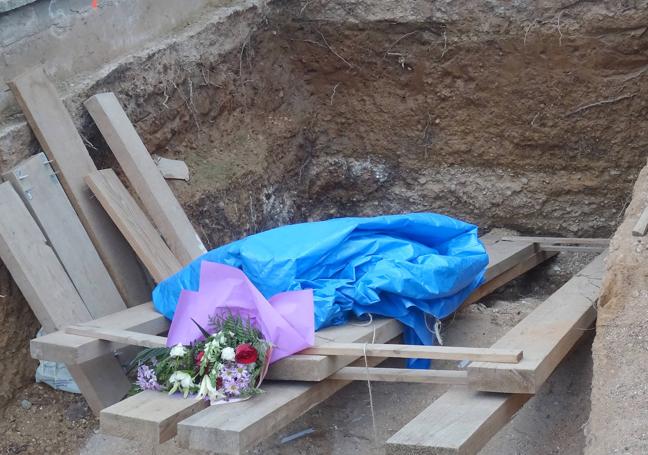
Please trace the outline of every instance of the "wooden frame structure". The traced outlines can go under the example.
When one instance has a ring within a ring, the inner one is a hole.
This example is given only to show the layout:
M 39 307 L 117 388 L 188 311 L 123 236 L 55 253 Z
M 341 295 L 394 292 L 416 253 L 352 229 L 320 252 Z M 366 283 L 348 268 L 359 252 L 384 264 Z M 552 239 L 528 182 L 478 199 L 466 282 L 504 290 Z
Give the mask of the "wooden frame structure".
M 103 432 L 159 444 L 175 436 L 181 447 L 238 454 L 285 425 L 354 380 L 442 383 L 456 386 L 386 442 L 388 453 L 475 453 L 534 394 L 595 318 L 594 303 L 603 271 L 602 254 L 490 348 L 426 347 L 391 344 L 401 336 L 401 324 L 391 319 L 378 319 L 368 326 L 348 325 L 318 331 L 314 347 L 273 364 L 263 388 L 268 392 L 252 400 L 214 409 L 199 401 L 181 399 L 162 393 L 144 392 L 122 400 L 131 385 L 114 353 L 127 346 L 152 347 L 165 345 L 169 322 L 141 297 L 150 287 L 149 275 L 157 283 L 203 252 L 203 245 L 113 93 L 96 95 L 85 104 L 115 155 L 143 207 L 138 204 L 111 169 L 97 171 L 56 91 L 39 68 L 9 83 L 46 154 L 32 158 L 4 176 L 9 181 L 0 185 L 0 254 L 48 334 L 31 341 L 32 357 L 65 363 L 94 412 L 99 414 Z M 474 302 L 561 251 L 603 251 L 607 246 L 606 239 L 504 238 L 488 235 L 481 238 L 491 258 L 483 285 L 471 295 L 464 305 Z M 472 361 L 465 370 L 406 370 L 375 367 L 387 357 L 413 357 Z M 452 424 L 435 425 L 437 415 L 444 415 Z

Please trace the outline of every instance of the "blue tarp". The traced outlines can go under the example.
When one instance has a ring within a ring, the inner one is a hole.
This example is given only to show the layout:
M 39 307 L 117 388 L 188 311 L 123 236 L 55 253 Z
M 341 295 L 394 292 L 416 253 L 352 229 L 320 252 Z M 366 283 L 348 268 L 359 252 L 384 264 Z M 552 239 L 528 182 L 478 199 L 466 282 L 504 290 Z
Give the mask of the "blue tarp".
M 438 319 L 449 316 L 481 282 L 489 258 L 477 235 L 477 227 L 446 216 L 430 213 L 416 213 L 365 218 L 340 218 L 326 221 L 288 225 L 250 236 L 210 251 L 158 285 L 153 292 L 154 307 L 168 318 L 172 319 L 181 289 L 197 290 L 201 261 L 212 261 L 240 268 L 266 298 L 283 291 L 313 288 L 314 296 L 316 329 L 345 323 L 351 315 L 361 316 L 368 313 L 397 319 L 405 325 L 405 341 L 409 344 L 433 344 L 435 338 L 425 323 L 425 312 Z M 424 367 L 427 362 L 419 362 L 410 366 Z

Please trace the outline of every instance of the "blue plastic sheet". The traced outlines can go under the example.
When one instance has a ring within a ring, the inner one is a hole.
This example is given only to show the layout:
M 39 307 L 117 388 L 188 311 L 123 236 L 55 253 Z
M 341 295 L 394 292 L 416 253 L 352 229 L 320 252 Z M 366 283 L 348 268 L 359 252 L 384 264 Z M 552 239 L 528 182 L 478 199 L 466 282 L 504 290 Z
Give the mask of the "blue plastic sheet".
M 439 319 L 446 317 L 456 310 L 460 305 L 481 282 L 488 262 L 488 255 L 478 238 L 476 226 L 442 215 L 430 213 L 417 213 L 366 218 L 342 218 L 319 222 L 288 225 L 250 236 L 210 251 L 158 285 L 153 292 L 154 307 L 168 318 L 172 319 L 181 289 L 198 290 L 200 263 L 205 260 L 230 265 L 241 269 L 266 298 L 284 291 L 313 288 L 314 292 L 315 329 L 344 323 L 353 315 L 360 316 L 368 313 L 397 319 L 405 325 L 405 341 L 409 344 L 434 344 L 434 338 L 425 321 L 425 313 Z M 425 367 L 426 363 L 420 361 L 409 366 Z

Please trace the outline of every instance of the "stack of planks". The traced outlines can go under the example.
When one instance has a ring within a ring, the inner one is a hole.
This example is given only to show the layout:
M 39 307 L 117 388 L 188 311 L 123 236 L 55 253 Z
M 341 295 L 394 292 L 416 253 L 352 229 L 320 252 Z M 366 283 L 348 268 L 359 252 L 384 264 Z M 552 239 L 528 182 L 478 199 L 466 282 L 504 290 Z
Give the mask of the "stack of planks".
M 386 344 L 399 338 L 402 328 L 396 320 L 378 319 L 368 326 L 347 325 L 318 331 L 314 348 L 272 364 L 264 389 L 268 392 L 250 401 L 206 409 L 204 402 L 171 397 L 163 393 L 145 392 L 121 401 L 130 385 L 113 353 L 124 346 L 164 346 L 169 323 L 147 303 L 151 281 L 160 282 L 206 250 L 115 96 L 109 93 L 94 96 L 84 103 L 113 151 L 142 208 L 111 169 L 97 170 L 57 93 L 40 68 L 18 77 L 10 85 L 45 152 L 4 175 L 8 182 L 0 185 L 0 254 L 48 334 L 31 341 L 32 357 L 66 363 L 94 412 L 100 413 L 103 432 L 158 444 L 176 436 L 181 447 L 208 451 L 217 446 L 222 453 L 239 453 L 278 430 L 355 379 L 374 380 L 440 383 L 458 385 L 388 441 L 389 452 L 419 450 L 423 453 L 474 453 L 542 384 L 594 317 L 585 301 L 595 300 L 602 260 L 593 263 L 491 348 L 410 347 Z M 488 235 L 481 237 L 491 259 L 483 283 L 464 304 L 473 303 L 561 251 L 601 251 L 607 244 L 599 239 L 504 238 Z M 374 367 L 387 357 L 396 356 L 462 359 L 474 361 L 465 371 L 407 371 Z M 435 429 L 431 417 L 440 415 L 452 423 Z M 358 362 L 366 354 L 370 368 Z

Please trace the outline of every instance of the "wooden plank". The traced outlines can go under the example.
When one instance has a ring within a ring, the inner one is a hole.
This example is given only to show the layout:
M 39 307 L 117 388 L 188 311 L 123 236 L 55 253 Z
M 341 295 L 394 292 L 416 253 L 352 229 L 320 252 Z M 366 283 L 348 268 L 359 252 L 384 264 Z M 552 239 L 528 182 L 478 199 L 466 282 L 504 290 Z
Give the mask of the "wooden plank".
M 183 266 L 207 251 L 182 208 L 158 169 L 150 154 L 113 93 L 102 93 L 87 99 L 85 105 L 115 156 L 146 211 L 153 221 L 171 250 Z
M 95 318 L 126 309 L 126 306 L 72 206 L 58 180 L 44 153 L 40 153 L 26 160 L 4 175 L 5 180 L 10 181 L 51 245 L 92 317 Z
M 67 368 L 93 412 L 98 416 L 101 410 L 119 401 L 126 396 L 132 385 L 130 381 L 125 374 L 118 359 L 111 353 L 105 355 L 80 364 L 66 364 Z
M 524 236 L 515 236 L 509 237 L 505 236 L 500 239 L 503 241 L 526 242 L 547 244 L 560 245 L 586 245 L 601 246 L 605 247 L 609 246 L 610 239 L 602 238 L 580 238 L 558 237 Z
M 597 257 L 586 267 L 540 305 L 491 347 L 500 349 L 521 348 L 524 352 L 524 358 L 516 365 L 505 365 L 486 362 L 473 362 L 467 368 L 470 386 L 476 390 L 496 392 L 535 394 L 541 386 L 572 347 L 590 327 L 596 318 L 595 303 L 599 296 L 602 278 L 604 271 L 604 254 Z
M 498 349 L 492 348 L 441 346 L 396 345 L 386 344 L 354 343 L 329 343 L 320 346 L 316 345 L 300 352 L 304 354 L 346 356 L 365 356 L 391 358 L 411 358 L 445 360 L 467 360 L 493 362 L 497 362 L 509 364 L 517 364 L 523 357 L 522 350 L 511 348 Z
M 336 371 L 354 361 L 358 356 L 296 355 L 279 360 L 271 365 L 267 375 L 267 379 L 286 380 L 315 381 L 323 380 Z M 329 327 L 316 332 L 316 344 L 320 346 L 334 341 L 345 342 L 376 342 L 383 343 L 396 337 L 402 333 L 402 324 L 398 321 L 391 319 L 382 319 L 376 318 L 371 325 L 355 325 L 349 324 L 342 326 Z
M 102 410 L 100 417 L 100 426 L 103 433 L 139 441 L 154 446 L 170 439 L 175 435 L 178 422 L 208 406 L 208 402 L 203 400 L 185 399 L 180 395 L 170 396 L 163 392 L 144 391 L 115 404 Z
M 532 242 L 515 240 L 507 241 L 502 241 L 500 237 L 492 234 L 487 234 L 480 238 L 489 256 L 489 262 L 484 277 L 484 281 L 487 282 L 524 260 L 537 251 L 536 247 Z
M 648 206 L 642 212 L 639 218 L 634 226 L 632 230 L 632 236 L 645 236 L 648 231 Z
M 89 187 L 136 253 L 138 257 L 156 282 L 160 282 L 180 270 L 181 265 L 162 239 L 159 234 L 116 175 L 112 169 L 106 169 L 88 174 L 85 179 Z
M 466 371 L 444 370 L 428 370 L 396 368 L 367 368 L 363 366 L 355 367 L 348 366 L 342 368 L 328 378 L 328 379 L 351 381 L 357 380 L 362 381 L 398 382 L 407 383 L 429 383 L 440 384 L 467 385 L 468 381 Z
M 15 281 L 46 332 L 52 332 L 70 323 L 92 320 L 91 316 L 45 237 L 10 183 L 0 183 L 0 257 Z
M 133 331 L 102 327 L 91 323 L 79 325 L 68 326 L 65 330 L 66 333 L 87 337 L 90 337 L 122 344 L 150 348 L 155 348 L 166 347 L 167 338 L 165 337 L 147 334 Z
M 84 145 L 67 110 L 58 96 L 55 88 L 45 75 L 41 67 L 26 72 L 8 83 L 44 151 L 53 163 L 63 186 L 80 219 L 124 299 L 130 307 L 147 301 L 150 297 L 150 288 L 147 277 L 130 248 L 98 203 L 88 191 L 83 179 L 86 175 L 97 170 Z
M 69 364 L 82 363 L 112 352 L 123 346 L 119 344 L 76 335 L 68 334 L 63 331 L 58 331 L 31 340 L 30 345 L 32 357 L 43 360 L 49 360 Z M 107 327 L 119 330 L 129 330 L 142 333 L 157 334 L 167 331 L 169 327 L 169 322 L 164 316 L 157 312 L 149 301 L 149 303 L 130 308 L 124 311 L 93 320 L 91 324 L 101 327 Z
M 557 245 L 538 243 L 538 248 L 543 251 L 552 252 L 573 252 L 600 253 L 606 249 L 606 246 L 600 246 L 592 245 L 594 246 L 584 245 Z
M 463 387 L 457 386 L 448 391 L 395 434 L 387 440 L 385 447 L 387 455 L 408 455 L 414 453 L 418 455 L 474 455 L 509 421 L 531 396 L 520 394 L 502 394 L 475 392 Z

